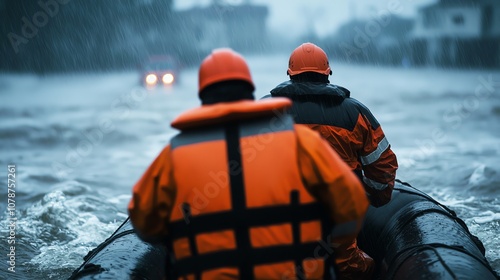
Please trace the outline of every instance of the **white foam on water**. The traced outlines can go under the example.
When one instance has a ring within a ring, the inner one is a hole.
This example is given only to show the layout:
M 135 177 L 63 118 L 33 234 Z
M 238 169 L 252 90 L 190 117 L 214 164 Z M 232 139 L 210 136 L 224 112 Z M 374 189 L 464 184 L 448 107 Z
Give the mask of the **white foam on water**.
M 132 196 L 131 194 L 122 194 L 124 195 L 119 195 L 114 197 L 108 198 L 108 202 L 113 203 L 111 204 L 119 205 L 124 204 L 126 205 L 130 200 Z M 127 215 L 123 214 L 125 218 L 128 217 Z
M 492 211 L 485 211 L 485 212 L 478 214 L 480 215 L 479 217 L 475 217 L 473 218 L 476 223 L 481 224 L 487 223 L 495 221 L 500 220 L 500 213 L 496 213 Z
M 441 194 L 443 195 L 440 195 L 443 204 L 449 207 L 466 209 L 469 211 L 476 211 L 479 210 L 475 207 L 474 207 L 467 205 L 477 200 L 477 198 L 473 196 L 463 199 L 458 199 L 449 195 Z
M 481 164 L 475 168 L 473 172 L 470 176 L 468 182 L 469 185 L 476 186 L 482 183 L 486 179 L 485 172 L 486 166 L 485 164 Z
M 20 235 L 28 236 L 32 239 L 36 240 L 35 244 L 38 251 L 36 255 L 28 262 L 39 269 L 48 271 L 52 270 L 56 265 L 58 269 L 69 268 L 75 268 L 81 264 L 85 255 L 108 237 L 114 232 L 121 222 L 103 222 L 91 211 L 100 207 L 100 202 L 94 201 L 96 205 L 89 205 L 93 200 L 84 200 L 81 196 L 73 197 L 66 195 L 63 190 L 55 190 L 45 195 L 43 199 L 27 209 L 18 223 L 20 231 Z M 88 212 L 82 211 L 82 209 L 88 209 Z M 117 216 L 120 221 L 123 216 Z
M 489 189 L 493 194 L 499 191 L 497 186 L 500 181 L 500 172 L 486 164 L 480 163 L 479 164 L 475 164 L 476 166 L 470 176 L 468 180 L 468 185 L 471 187 L 483 187 Z M 493 162 L 490 164 L 494 164 Z

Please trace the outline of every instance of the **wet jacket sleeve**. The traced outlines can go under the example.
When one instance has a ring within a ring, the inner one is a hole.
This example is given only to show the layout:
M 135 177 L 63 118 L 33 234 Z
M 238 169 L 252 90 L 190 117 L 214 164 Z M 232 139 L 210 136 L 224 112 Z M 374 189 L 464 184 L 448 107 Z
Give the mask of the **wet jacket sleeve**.
M 155 243 L 159 243 L 164 242 L 167 235 L 166 223 L 169 219 L 175 198 L 176 192 L 176 187 L 173 180 L 172 165 L 170 160 L 171 149 L 168 145 L 154 161 L 133 188 L 133 194 L 128 206 L 128 210 L 131 221 L 139 237 L 146 242 Z
M 365 189 L 372 205 L 376 207 L 382 206 L 389 202 L 391 198 L 398 165 L 396 156 L 391 149 L 390 144 L 385 135 L 380 125 L 373 128 L 366 115 L 362 115 L 361 120 L 364 131 L 363 144 L 363 149 L 360 153 L 360 159 L 364 175 L 363 182 Z M 370 114 L 369 119 L 375 119 L 369 111 L 364 114 Z
M 298 141 L 298 156 L 300 172 L 305 185 L 309 192 L 317 199 L 326 206 L 335 226 L 331 235 L 334 245 L 347 244 L 356 238 L 357 234 L 361 228 L 369 203 L 361 183 L 353 172 L 333 150 L 326 141 L 321 138 L 319 134 L 302 125 L 296 125 Z

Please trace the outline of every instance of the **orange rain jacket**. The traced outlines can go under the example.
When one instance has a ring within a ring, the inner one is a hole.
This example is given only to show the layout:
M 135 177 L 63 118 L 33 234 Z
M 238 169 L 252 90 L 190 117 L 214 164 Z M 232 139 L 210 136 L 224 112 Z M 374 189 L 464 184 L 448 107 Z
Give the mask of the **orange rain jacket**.
M 390 202 L 398 165 L 396 156 L 392 151 L 389 143 L 379 123 L 366 106 L 357 100 L 350 97 L 350 92 L 345 88 L 327 83 L 302 82 L 286 81 L 270 91 L 272 97 L 286 97 L 294 101 L 290 112 L 296 123 L 304 124 L 317 131 L 325 138 L 339 155 L 354 171 L 362 181 L 372 205 L 377 207 Z
M 182 114 L 171 125 L 181 131 L 160 154 L 133 188 L 133 195 L 128 208 L 131 220 L 140 238 L 151 243 L 164 242 L 173 254 L 172 270 L 179 279 L 224 279 L 228 278 L 285 279 L 299 277 L 310 279 L 320 279 L 332 272 L 333 248 L 350 243 L 358 234 L 369 203 L 360 182 L 349 168 L 317 133 L 301 125 L 295 125 L 291 117 L 284 112 L 292 105 L 288 99 L 278 98 L 259 102 L 241 101 L 200 107 Z

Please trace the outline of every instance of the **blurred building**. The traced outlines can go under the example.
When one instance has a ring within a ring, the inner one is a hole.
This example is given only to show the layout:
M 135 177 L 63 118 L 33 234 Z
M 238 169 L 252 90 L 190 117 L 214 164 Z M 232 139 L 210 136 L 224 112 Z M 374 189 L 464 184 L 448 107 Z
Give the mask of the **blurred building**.
M 190 9 L 176 12 L 177 24 L 183 32 L 179 42 L 183 47 L 185 53 L 197 53 L 201 57 L 209 53 L 212 49 L 222 47 L 230 47 L 240 52 L 255 52 L 266 48 L 268 43 L 266 23 L 268 12 L 267 6 L 255 5 L 245 2 L 238 5 L 234 5 L 223 3 L 228 1 L 216 1 L 207 7 L 194 7 Z
M 435 4 L 424 7 L 419 10 L 411 40 L 412 52 L 412 61 L 417 64 L 444 66 L 500 67 L 500 0 L 441 0 Z
M 413 28 L 414 20 L 393 15 L 384 19 L 380 18 L 377 20 L 370 19 L 360 20 L 352 20 L 342 25 L 335 34 L 327 37 L 320 42 L 333 60 L 338 60 L 353 63 L 364 63 L 394 65 L 394 66 L 405 65 L 408 58 L 408 43 L 409 39 L 408 35 Z

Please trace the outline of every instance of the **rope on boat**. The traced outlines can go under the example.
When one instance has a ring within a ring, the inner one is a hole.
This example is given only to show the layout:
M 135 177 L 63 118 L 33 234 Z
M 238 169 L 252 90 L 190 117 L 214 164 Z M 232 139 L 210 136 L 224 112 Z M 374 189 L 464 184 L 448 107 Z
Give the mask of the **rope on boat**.
M 75 270 L 68 280 L 78 279 L 74 277 L 79 275 L 93 272 L 93 273 L 97 272 L 102 271 L 101 265 L 97 265 L 90 263 L 86 263 L 106 247 L 117 239 L 130 234 L 134 234 L 135 233 L 134 229 L 126 230 L 120 233 L 116 233 L 128 222 L 129 218 L 128 216 L 127 219 L 114 231 L 112 235 L 94 249 L 88 252 L 86 256 L 83 257 L 84 262 L 80 266 L 79 268 Z
M 437 243 L 433 243 L 429 244 L 417 245 L 408 247 L 401 251 L 396 254 L 393 258 L 398 258 L 402 255 L 407 255 L 403 259 L 405 260 L 410 257 L 426 250 L 432 250 L 436 255 L 439 260 L 443 266 L 448 272 L 452 277 L 453 279 L 458 280 L 457 276 L 455 274 L 452 270 L 446 263 L 439 253 L 437 248 L 442 247 L 446 248 L 460 251 L 465 253 L 480 261 L 476 256 L 474 256 L 465 250 L 460 246 L 453 246 Z M 396 267 L 396 268 L 392 270 L 392 274 L 399 270 L 399 267 L 405 262 L 400 262 Z M 394 275 L 390 275 L 387 279 L 393 279 Z

